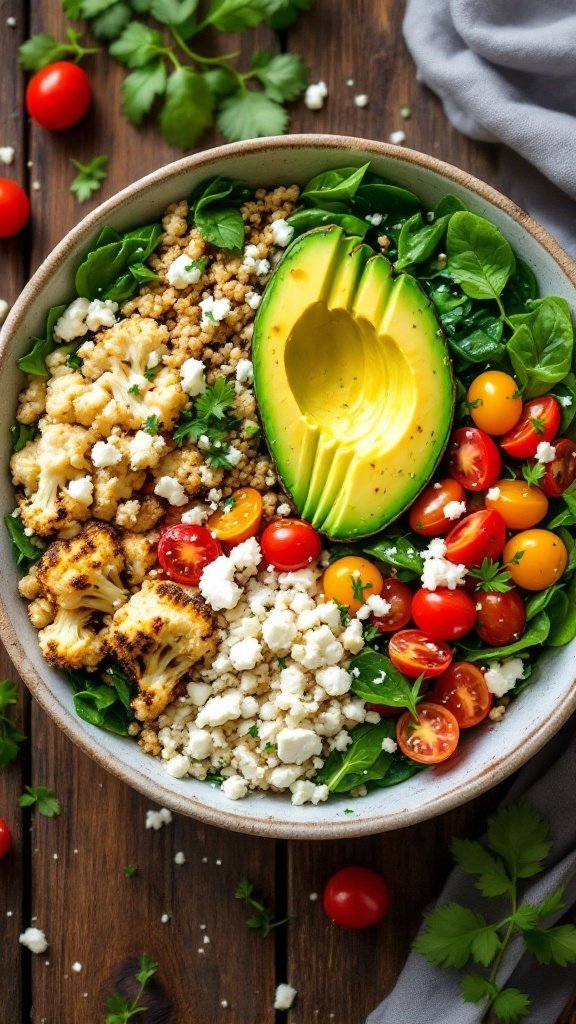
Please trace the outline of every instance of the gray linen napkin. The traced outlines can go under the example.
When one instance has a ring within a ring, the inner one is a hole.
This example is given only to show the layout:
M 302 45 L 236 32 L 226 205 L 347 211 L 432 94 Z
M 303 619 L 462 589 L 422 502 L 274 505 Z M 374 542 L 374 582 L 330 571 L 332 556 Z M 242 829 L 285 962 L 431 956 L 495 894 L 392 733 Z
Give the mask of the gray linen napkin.
M 576 905 L 576 820 L 574 795 L 576 775 L 576 733 L 571 720 L 549 744 L 519 772 L 503 802 L 508 803 L 525 797 L 551 824 L 553 847 L 545 872 L 527 885 L 522 897 L 529 902 L 539 902 L 560 885 L 566 885 L 565 903 L 569 909 Z M 465 1003 L 459 992 L 459 972 L 433 967 L 420 954 L 411 953 L 393 991 L 367 1018 L 366 1024 L 480 1024 L 483 1014 L 477 1005 Z M 509 947 L 498 976 L 498 983 L 516 987 L 531 996 L 532 1008 L 526 1024 L 554 1024 L 567 1004 L 576 980 L 576 970 L 549 966 L 538 968 L 531 954 L 523 954 L 523 942 L 517 941 Z M 438 903 L 460 902 L 480 912 L 486 912 L 487 903 L 497 905 L 495 900 L 486 901 L 474 887 L 472 879 L 455 868 L 439 898 Z M 566 912 L 561 912 L 545 923 L 558 923 Z
M 439 94 L 447 115 L 458 129 L 476 139 L 503 144 L 499 186 L 537 219 L 542 221 L 572 255 L 576 255 L 576 30 L 576 3 L 572 0 L 408 0 L 403 32 L 418 69 L 418 79 Z

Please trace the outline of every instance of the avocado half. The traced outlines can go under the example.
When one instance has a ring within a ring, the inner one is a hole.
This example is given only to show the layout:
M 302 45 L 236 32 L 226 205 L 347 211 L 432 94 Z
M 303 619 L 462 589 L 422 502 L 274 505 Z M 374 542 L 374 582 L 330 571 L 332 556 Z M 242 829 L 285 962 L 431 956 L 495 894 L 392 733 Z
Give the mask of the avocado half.
M 450 361 L 433 307 L 414 278 L 406 274 L 393 278 L 390 262 L 357 239 L 344 236 L 340 227 L 317 228 L 299 237 L 286 253 L 268 285 L 254 324 L 252 353 L 255 390 L 266 440 L 282 481 L 302 517 L 333 540 L 354 539 L 377 532 L 403 512 L 429 480 L 448 442 L 453 413 L 454 390 Z

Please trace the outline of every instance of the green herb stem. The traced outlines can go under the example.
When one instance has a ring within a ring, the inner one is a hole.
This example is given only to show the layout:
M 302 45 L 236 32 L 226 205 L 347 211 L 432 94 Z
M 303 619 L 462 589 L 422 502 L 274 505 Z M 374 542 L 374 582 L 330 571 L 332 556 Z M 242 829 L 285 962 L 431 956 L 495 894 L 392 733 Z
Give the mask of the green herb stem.
M 228 54 L 220 56 L 209 57 L 198 54 L 189 47 L 173 24 L 170 28 L 170 32 L 177 44 L 187 56 L 198 64 L 205 65 L 223 66 L 232 73 L 238 74 L 233 67 L 230 66 L 228 62 L 236 58 L 240 55 L 241 51 L 238 50 Z
M 489 982 L 495 983 L 499 971 L 507 948 L 515 928 L 515 917 L 517 910 L 517 879 L 514 874 L 513 880 L 513 886 L 511 894 L 511 914 L 509 918 L 502 921 L 496 926 L 499 930 L 507 923 L 506 932 L 502 940 L 501 946 L 492 967 L 489 977 Z M 486 1008 L 481 1024 L 487 1024 L 487 1019 L 493 1004 L 498 994 L 497 990 L 495 995 L 490 999 Z

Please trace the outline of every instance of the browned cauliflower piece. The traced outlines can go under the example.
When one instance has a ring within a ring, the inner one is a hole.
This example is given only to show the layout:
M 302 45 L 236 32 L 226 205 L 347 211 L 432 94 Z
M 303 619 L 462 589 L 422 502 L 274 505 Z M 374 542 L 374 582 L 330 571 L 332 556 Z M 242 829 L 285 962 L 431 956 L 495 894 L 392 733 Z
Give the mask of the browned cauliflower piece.
M 74 538 L 54 541 L 38 561 L 37 576 L 43 595 L 59 608 L 95 612 L 112 615 L 127 599 L 127 591 L 121 578 L 121 574 L 125 568 L 123 552 L 116 531 L 108 524 L 92 520 Z
M 27 387 L 20 393 L 19 400 L 19 404 L 16 418 L 18 422 L 26 424 L 35 423 L 44 413 L 46 401 L 46 380 L 38 376 L 29 376 L 27 382 Z
M 128 581 L 131 587 L 135 587 L 141 584 L 150 571 L 157 565 L 157 544 L 159 536 L 159 531 L 154 531 L 147 533 L 139 533 L 131 531 L 123 531 L 120 540 L 124 556 Z
M 141 721 L 153 721 L 173 699 L 176 685 L 195 663 L 216 651 L 217 639 L 211 614 L 200 598 L 193 596 L 183 587 L 173 582 L 147 579 L 143 585 L 114 616 L 106 641 L 109 652 L 119 663 L 131 680 L 138 685 L 139 691 L 132 702 L 136 717 Z
M 60 608 L 53 621 L 39 632 L 39 645 L 43 655 L 50 664 L 63 669 L 95 668 L 104 657 L 104 636 L 106 629 L 97 632 L 91 624 L 92 614 L 90 610 L 76 610 Z
M 166 476 L 175 478 L 182 486 L 189 496 L 194 496 L 205 487 L 200 471 L 203 460 L 197 449 L 191 447 L 173 450 L 163 457 L 153 472 L 156 479 Z

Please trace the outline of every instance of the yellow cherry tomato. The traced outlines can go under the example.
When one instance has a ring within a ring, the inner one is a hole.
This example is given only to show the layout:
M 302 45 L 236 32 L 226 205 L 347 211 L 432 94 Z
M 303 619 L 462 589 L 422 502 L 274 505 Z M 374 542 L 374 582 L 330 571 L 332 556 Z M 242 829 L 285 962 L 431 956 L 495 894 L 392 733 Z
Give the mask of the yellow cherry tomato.
M 231 545 L 235 545 L 257 534 L 262 516 L 262 498 L 259 492 L 252 488 L 247 487 L 235 491 L 229 499 L 225 499 L 223 508 L 216 511 L 209 517 L 206 523 L 207 529 L 219 540 Z
M 529 485 L 523 480 L 503 479 L 497 481 L 493 488 L 488 491 L 485 497 L 485 507 L 499 512 L 505 521 L 507 528 L 515 530 L 524 530 L 537 524 L 546 516 L 548 509 L 548 500 L 544 493 L 536 486 Z M 499 491 L 498 497 L 490 497 L 491 492 Z
M 481 374 L 473 380 L 468 390 L 467 399 L 470 415 L 476 425 L 490 435 L 504 435 L 516 425 L 521 416 L 523 403 L 517 383 L 512 376 L 501 371 L 491 370 Z
M 352 615 L 356 613 L 370 595 L 381 595 L 383 584 L 383 577 L 377 568 L 368 560 L 358 556 L 346 556 L 333 562 L 325 571 L 323 576 L 322 589 L 327 600 L 333 600 L 340 604 L 348 607 Z
M 543 590 L 555 583 L 562 575 L 567 565 L 568 555 L 566 547 L 561 539 L 553 532 L 543 529 L 535 529 L 518 533 L 509 540 L 504 549 L 502 559 L 510 573 L 515 584 L 527 590 L 534 591 Z

